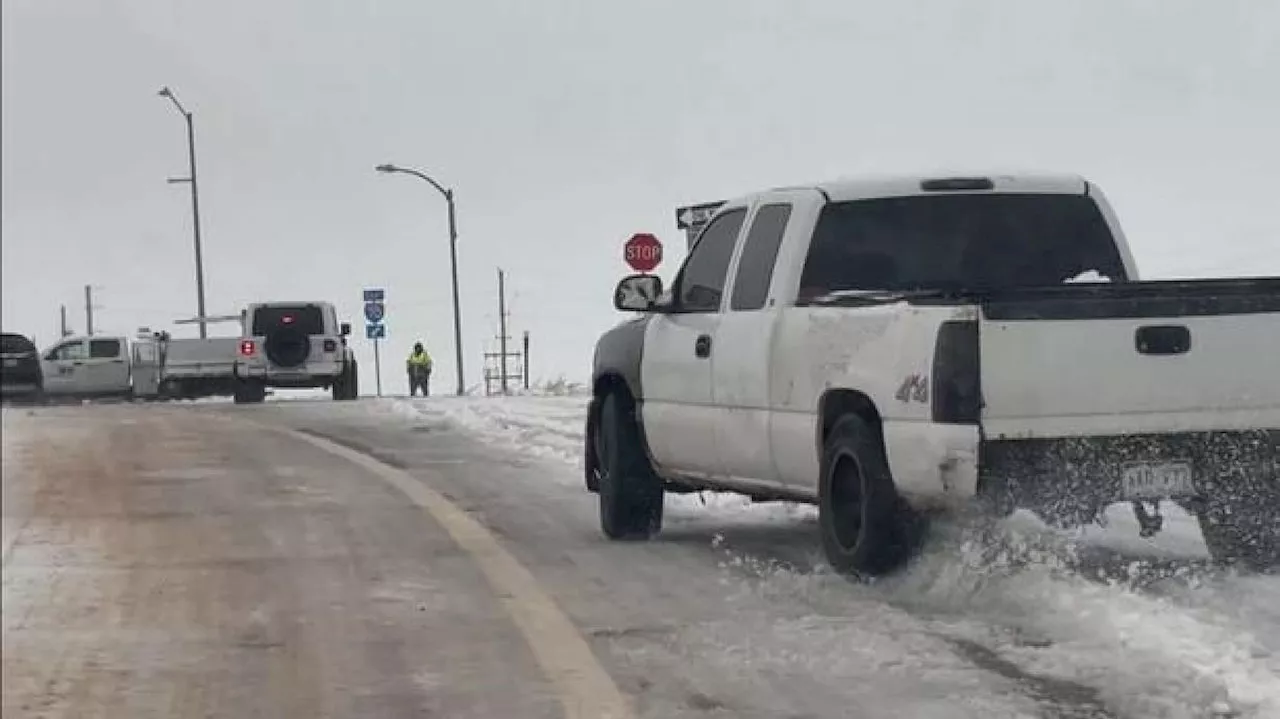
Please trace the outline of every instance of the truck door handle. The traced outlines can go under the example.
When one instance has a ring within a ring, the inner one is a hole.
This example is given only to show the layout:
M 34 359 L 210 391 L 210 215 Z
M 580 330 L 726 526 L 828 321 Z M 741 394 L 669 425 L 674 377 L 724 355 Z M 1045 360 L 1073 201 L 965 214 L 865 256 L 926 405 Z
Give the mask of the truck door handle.
M 699 336 L 695 343 L 695 355 L 699 358 L 705 358 L 709 357 L 711 349 L 711 336 L 705 334 Z
M 75 361 L 71 363 L 74 366 L 83 366 L 84 363 L 81 361 Z

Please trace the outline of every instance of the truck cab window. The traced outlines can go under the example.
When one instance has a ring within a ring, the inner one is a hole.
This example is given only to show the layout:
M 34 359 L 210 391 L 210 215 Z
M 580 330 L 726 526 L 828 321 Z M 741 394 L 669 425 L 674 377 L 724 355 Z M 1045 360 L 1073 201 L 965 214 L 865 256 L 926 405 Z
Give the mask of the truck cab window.
M 119 357 L 121 353 L 121 342 L 117 339 L 95 339 L 90 341 L 89 357 L 96 359 L 113 359 Z
M 80 341 L 75 341 L 59 345 L 50 350 L 46 356 L 46 360 L 55 361 L 64 361 L 85 359 L 86 355 L 84 342 Z
M 1061 194 L 937 194 L 833 203 L 822 209 L 801 278 L 800 301 L 843 290 L 992 289 L 1056 285 L 1092 270 L 1117 282 L 1128 279 L 1113 237 L 1097 205 L 1088 196 Z
M 719 311 L 729 265 L 739 232 L 745 219 L 746 208 L 729 211 L 716 218 L 704 229 L 692 250 L 676 282 L 678 302 L 677 309 L 682 312 L 711 313 Z
M 777 256 L 791 212 L 790 204 L 768 204 L 758 210 L 747 236 L 735 278 L 731 300 L 731 309 L 737 311 L 757 310 L 763 308 L 767 299 Z

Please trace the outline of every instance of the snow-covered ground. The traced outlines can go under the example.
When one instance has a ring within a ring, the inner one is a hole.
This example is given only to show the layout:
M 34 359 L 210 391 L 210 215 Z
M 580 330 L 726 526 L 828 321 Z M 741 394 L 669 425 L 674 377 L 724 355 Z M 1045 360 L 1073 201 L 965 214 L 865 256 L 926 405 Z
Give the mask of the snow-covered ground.
M 1128 510 L 1116 508 L 1108 525 L 1077 532 L 1055 532 L 1021 513 L 987 531 L 959 521 L 937 525 L 927 549 L 909 570 L 867 589 L 882 601 L 920 618 L 933 632 L 978 664 L 1048 692 L 1080 691 L 1094 694 L 1110 710 L 1097 716 L 1154 717 L 1280 717 L 1280 577 L 1237 574 L 1210 566 L 1194 519 L 1168 508 L 1165 531 L 1152 540 L 1139 539 Z M 449 423 L 494 446 L 547 461 L 546 480 L 580 487 L 585 395 L 536 395 L 504 398 L 383 399 L 362 403 L 369 413 L 407 423 Z M 739 546 L 717 534 L 714 543 L 723 554 L 725 567 L 754 577 L 746 590 L 831 608 L 833 617 L 849 602 L 848 584 L 828 573 L 816 549 L 788 553 L 760 544 Z M 812 524 L 814 509 L 784 504 L 755 504 L 736 496 L 708 494 L 668 497 L 668 525 L 733 526 L 770 523 Z

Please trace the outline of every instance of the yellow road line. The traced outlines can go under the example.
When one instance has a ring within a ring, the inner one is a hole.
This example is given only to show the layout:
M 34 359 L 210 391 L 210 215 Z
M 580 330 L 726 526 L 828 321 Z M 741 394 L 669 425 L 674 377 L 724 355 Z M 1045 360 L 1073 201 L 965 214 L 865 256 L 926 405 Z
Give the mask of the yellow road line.
M 442 526 L 457 544 L 474 559 L 502 604 L 525 639 L 543 672 L 556 688 L 568 719 L 629 719 L 634 716 L 630 703 L 600 663 L 575 625 L 543 590 L 532 574 L 503 548 L 495 536 L 481 524 L 440 494 L 404 472 L 365 454 L 319 437 L 290 430 L 278 430 L 351 462 L 381 478 L 401 491 Z

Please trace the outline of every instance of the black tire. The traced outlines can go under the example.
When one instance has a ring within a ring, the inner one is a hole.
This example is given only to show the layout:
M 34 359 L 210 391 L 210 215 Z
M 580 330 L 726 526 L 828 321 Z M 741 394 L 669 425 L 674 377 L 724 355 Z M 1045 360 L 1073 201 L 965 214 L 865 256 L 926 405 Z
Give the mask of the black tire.
M 856 578 L 870 578 L 885 575 L 905 565 L 914 548 L 914 524 L 910 513 L 896 491 L 880 435 L 864 420 L 854 414 L 839 419 L 826 438 L 820 463 L 819 521 L 823 550 L 828 561 L 837 572 Z
M 308 334 L 293 327 L 283 327 L 272 331 L 267 335 L 264 341 L 264 352 L 267 358 L 278 367 L 287 368 L 301 367 L 309 358 L 311 353 L 311 338 Z
M 353 358 L 349 363 L 348 400 L 356 400 L 359 395 L 359 381 L 358 364 Z
M 356 399 L 358 395 L 358 377 L 356 363 L 352 361 L 344 364 L 343 370 L 332 386 L 332 398 L 336 401 L 347 401 Z
M 601 529 L 608 538 L 615 540 L 647 540 L 660 532 L 663 515 L 663 485 L 646 456 L 635 414 L 634 402 L 628 397 L 615 392 L 607 395 L 602 402 L 600 418 L 596 425 L 596 450 L 599 461 L 598 495 Z
M 251 404 L 260 403 L 265 400 L 265 386 L 261 383 L 250 380 L 241 380 L 236 383 L 233 399 L 235 404 Z
M 1261 571 L 1280 569 L 1280 477 L 1251 482 L 1243 487 L 1236 488 L 1225 496 L 1218 496 L 1205 501 L 1196 514 L 1208 550 L 1215 560 L 1226 564 L 1241 565 L 1249 569 Z

